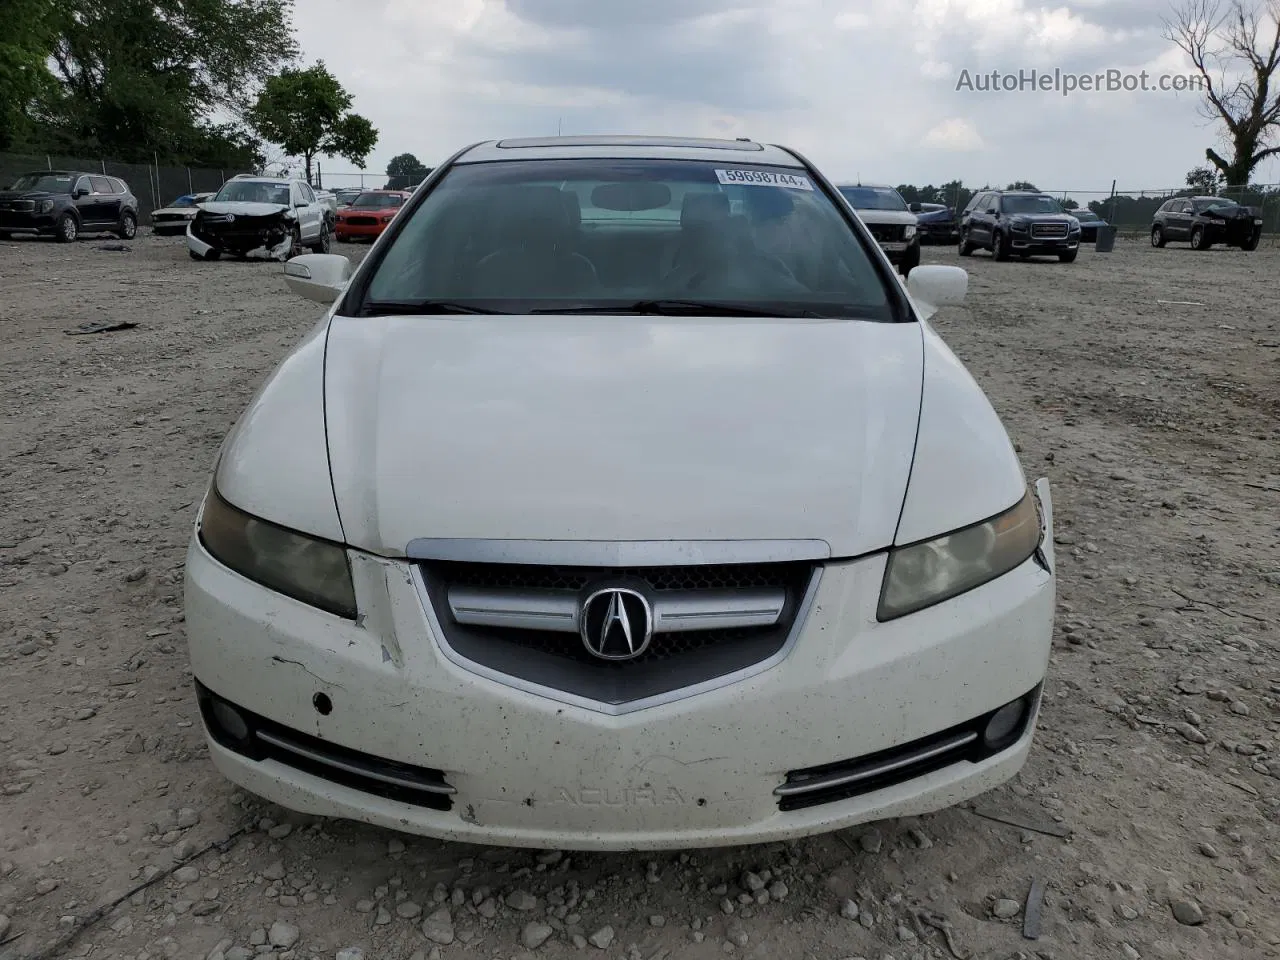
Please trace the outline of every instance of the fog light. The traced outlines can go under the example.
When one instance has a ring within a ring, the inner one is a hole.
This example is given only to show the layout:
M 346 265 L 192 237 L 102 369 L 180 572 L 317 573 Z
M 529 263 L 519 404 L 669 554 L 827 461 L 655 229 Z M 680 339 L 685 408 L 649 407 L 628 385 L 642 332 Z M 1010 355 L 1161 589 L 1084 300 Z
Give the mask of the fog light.
M 249 726 L 236 709 L 222 700 L 214 699 L 212 706 L 213 719 L 224 734 L 238 742 L 246 740 L 249 734 Z
M 983 742 L 988 749 L 999 750 L 1008 746 L 1016 739 L 1021 729 L 1027 710 L 1027 700 L 1021 699 L 999 709 L 988 722 L 983 733 Z

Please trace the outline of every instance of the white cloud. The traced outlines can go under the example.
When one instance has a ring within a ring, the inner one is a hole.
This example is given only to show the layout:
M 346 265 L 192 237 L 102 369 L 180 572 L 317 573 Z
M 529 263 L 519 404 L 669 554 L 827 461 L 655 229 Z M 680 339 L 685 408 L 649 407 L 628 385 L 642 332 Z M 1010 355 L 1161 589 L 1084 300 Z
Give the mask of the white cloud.
M 949 118 L 934 126 L 925 135 L 923 143 L 927 147 L 944 150 L 957 151 L 972 151 L 982 149 L 985 145 L 976 127 L 968 120 L 961 118 Z
M 751 137 L 796 147 L 836 179 L 862 175 L 890 182 L 1032 182 L 1073 187 L 1178 184 L 1217 136 L 1198 116 L 1195 94 L 1155 94 L 956 91 L 959 72 L 1142 70 L 1155 74 L 1186 72 L 1180 56 L 1160 35 L 1168 0 L 918 0 L 872 4 L 847 0 L 654 0 L 626 5 L 599 0 L 454 0 L 450 4 L 405 0 L 297 0 L 296 21 L 306 60 L 324 59 L 355 96 L 355 108 L 373 121 L 382 138 L 367 167 L 378 171 L 394 155 L 409 150 L 431 166 L 473 141 L 506 136 L 629 132 Z M 1280 180 L 1280 162 L 1258 179 Z M 332 158 L 324 169 L 348 168 L 347 162 Z

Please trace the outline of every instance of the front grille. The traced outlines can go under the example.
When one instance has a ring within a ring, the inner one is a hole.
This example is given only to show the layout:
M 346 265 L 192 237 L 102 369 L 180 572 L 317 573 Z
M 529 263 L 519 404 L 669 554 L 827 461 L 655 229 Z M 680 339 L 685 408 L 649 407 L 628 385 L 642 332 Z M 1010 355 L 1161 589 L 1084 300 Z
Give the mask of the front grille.
M 467 660 L 508 677 L 602 703 L 622 704 L 659 696 L 743 670 L 772 657 L 784 648 L 816 583 L 819 568 L 808 562 L 607 568 L 427 561 L 418 564 L 428 601 L 440 627 L 443 642 Z M 634 587 L 650 601 L 656 620 L 652 641 L 646 651 L 631 659 L 610 661 L 589 652 L 577 629 L 581 603 L 596 586 L 617 584 Z
M 1060 222 L 1050 223 L 1032 223 L 1030 232 L 1032 237 L 1036 239 L 1062 239 L 1068 236 L 1068 224 Z
M 345 218 L 344 223 L 355 226 L 375 226 L 378 222 L 377 217 L 368 216 L 349 216 Z
M 875 239 L 879 242 L 899 242 L 903 239 L 904 231 L 903 225 L 881 224 L 868 224 L 868 228 Z
M 32 212 L 35 208 L 35 202 L 30 200 L 18 200 L 16 201 L 0 201 L 0 210 L 10 210 L 16 212 Z
M 996 742 L 986 742 L 984 736 L 992 719 L 1003 707 L 939 733 L 862 757 L 789 772 L 784 782 L 774 790 L 780 811 L 798 810 L 852 798 L 907 782 L 962 762 L 977 763 L 1003 752 L 1021 739 L 1035 717 L 1041 690 L 1039 686 L 1029 693 L 1005 706 L 1022 705 L 1024 709 L 1018 724 Z
M 443 771 L 387 760 L 339 746 L 313 736 L 290 729 L 252 713 L 220 697 L 196 680 L 197 701 L 206 728 L 212 738 L 223 747 L 256 762 L 271 760 L 335 783 L 391 800 L 442 811 L 451 810 L 454 788 L 447 783 Z M 232 730 L 227 717 L 233 717 L 243 724 L 243 730 Z

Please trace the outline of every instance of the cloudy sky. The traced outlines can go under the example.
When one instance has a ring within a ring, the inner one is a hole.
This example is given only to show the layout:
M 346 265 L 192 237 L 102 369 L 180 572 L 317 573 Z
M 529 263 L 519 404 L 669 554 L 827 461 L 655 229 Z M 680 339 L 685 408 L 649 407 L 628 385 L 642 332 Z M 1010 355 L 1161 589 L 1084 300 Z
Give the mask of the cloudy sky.
M 373 120 L 382 137 L 366 168 L 381 171 L 390 157 L 406 150 L 432 166 L 466 143 L 489 138 L 563 133 L 651 133 L 749 137 L 798 148 L 833 178 L 924 184 L 960 179 L 974 186 L 1029 179 L 1045 190 L 1108 191 L 1114 178 L 1122 189 L 1176 187 L 1219 135 L 1198 113 L 1195 92 L 981 92 L 956 88 L 964 75 L 1039 71 L 1089 74 L 1110 70 L 1186 77 L 1189 66 L 1161 33 L 1170 0 L 660 0 L 296 0 L 296 24 L 306 60 L 324 59 L 355 97 L 355 109 Z M 1280 163 L 1260 170 L 1258 180 L 1280 180 Z M 327 162 L 329 172 L 351 167 L 343 160 Z

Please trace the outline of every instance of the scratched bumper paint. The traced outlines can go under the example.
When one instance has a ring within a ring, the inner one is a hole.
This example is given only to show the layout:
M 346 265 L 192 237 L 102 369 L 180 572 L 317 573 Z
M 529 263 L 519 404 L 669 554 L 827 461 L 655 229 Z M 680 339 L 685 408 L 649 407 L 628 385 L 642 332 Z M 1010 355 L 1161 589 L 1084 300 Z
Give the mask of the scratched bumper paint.
M 912 616 L 881 625 L 874 617 L 885 565 L 883 555 L 828 566 L 796 647 L 782 664 L 738 684 L 623 716 L 610 716 L 525 693 L 469 672 L 442 655 L 406 563 L 352 555 L 363 620 L 353 625 L 266 590 L 219 565 L 194 542 L 188 555 L 186 596 L 193 675 L 215 693 L 285 726 L 374 756 L 442 770 L 457 792 L 451 812 L 432 811 L 356 791 L 276 763 L 248 761 L 210 742 L 213 761 L 228 778 L 258 795 L 305 813 L 342 817 L 447 839 L 507 845 L 583 849 L 661 849 L 757 842 L 801 836 L 887 817 L 930 813 L 986 791 L 1015 775 L 1026 759 L 1034 729 L 1010 750 L 980 764 L 963 763 L 862 797 L 781 813 L 773 792 L 789 770 L 852 759 L 932 734 L 979 716 L 1032 690 L 1046 675 L 1055 598 L 1053 578 L 1035 558 L 999 580 Z M 1051 563 L 1052 527 L 1047 485 L 1040 484 Z M 333 702 L 329 715 L 317 713 L 312 698 L 323 691 Z

